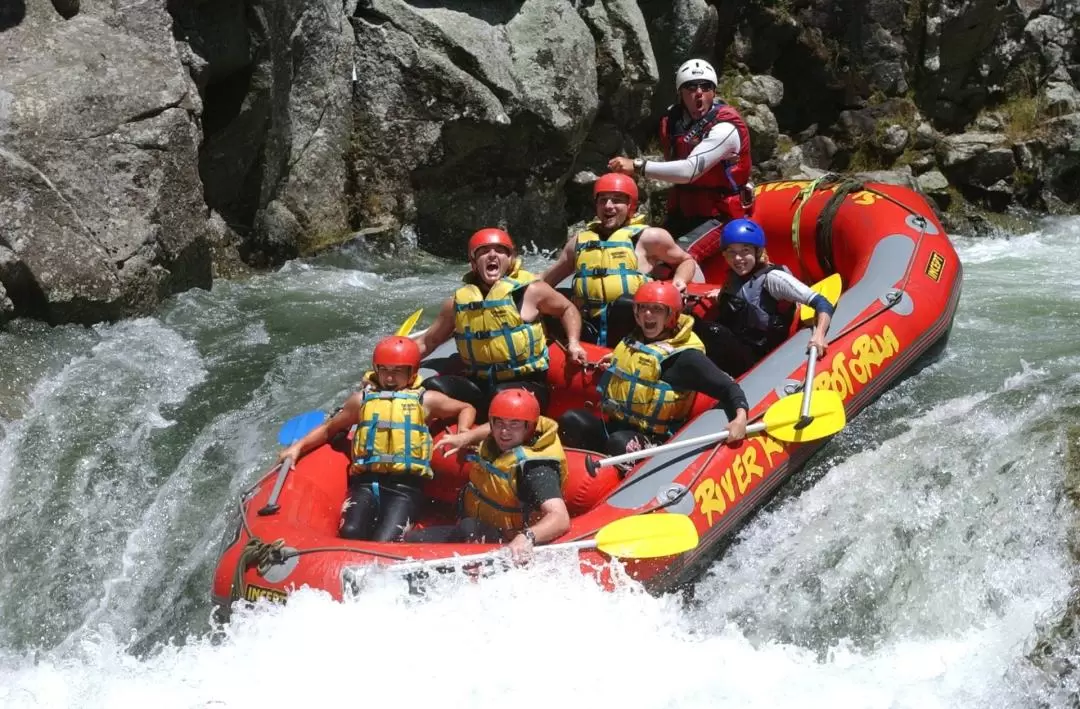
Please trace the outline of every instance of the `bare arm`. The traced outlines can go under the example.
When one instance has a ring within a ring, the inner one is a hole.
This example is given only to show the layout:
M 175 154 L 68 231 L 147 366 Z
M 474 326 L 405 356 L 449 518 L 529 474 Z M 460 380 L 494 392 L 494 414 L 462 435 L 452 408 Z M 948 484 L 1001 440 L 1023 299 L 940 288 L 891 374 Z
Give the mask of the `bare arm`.
M 546 283 L 554 287 L 558 286 L 564 279 L 573 274 L 575 262 L 576 236 L 570 239 L 564 247 L 555 263 L 550 267 L 541 275 L 541 279 Z
M 461 449 L 476 445 L 492 434 L 490 424 L 486 423 L 470 429 L 466 431 L 443 436 L 436 444 L 435 449 L 446 448 L 444 455 L 449 456 L 453 455 Z
M 528 286 L 523 301 L 522 316 L 527 322 L 535 318 L 529 318 L 533 311 L 541 315 L 546 315 L 559 318 L 566 333 L 568 345 L 575 345 L 579 343 L 582 323 L 580 313 L 574 304 L 545 281 L 536 281 Z
M 565 534 L 570 529 L 570 517 L 564 499 L 556 497 L 543 502 L 540 506 L 541 519 L 534 525 L 530 527 L 535 535 L 537 544 L 547 543 Z
M 653 264 L 664 263 L 673 269 L 674 273 L 672 277 L 673 282 L 680 280 L 684 286 L 692 280 L 696 272 L 697 264 L 689 254 L 676 242 L 668 231 L 661 228 L 652 227 L 647 229 L 642 233 L 641 242 L 649 259 Z
M 328 421 L 318 426 L 307 434 L 300 440 L 284 449 L 279 453 L 278 460 L 282 461 L 287 458 L 291 458 L 295 461 L 307 453 L 325 444 L 340 432 L 346 432 L 358 421 L 360 408 L 363 398 L 362 394 L 357 393 L 350 396 L 340 411 Z
M 432 418 L 445 420 L 456 419 L 458 431 L 462 432 L 469 431 L 475 421 L 476 413 L 475 408 L 469 404 L 452 398 L 440 392 L 429 390 L 424 392 L 423 404 L 426 414 Z
M 430 327 L 412 336 L 419 346 L 422 357 L 427 355 L 451 337 L 454 331 L 454 304 L 452 296 L 444 302 L 435 320 Z

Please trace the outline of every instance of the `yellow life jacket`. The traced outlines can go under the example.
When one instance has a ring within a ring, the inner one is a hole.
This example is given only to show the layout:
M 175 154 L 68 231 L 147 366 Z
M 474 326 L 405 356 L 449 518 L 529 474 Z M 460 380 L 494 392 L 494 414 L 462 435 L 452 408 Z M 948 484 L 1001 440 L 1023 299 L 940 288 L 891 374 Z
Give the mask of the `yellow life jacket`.
M 425 415 L 421 400 L 423 392 L 420 375 L 416 375 L 408 387 L 397 391 L 379 390 L 374 371 L 363 375 L 368 388 L 364 391 L 359 420 L 353 437 L 351 474 L 369 473 L 384 474 L 411 474 L 429 478 L 434 476 L 429 464 L 432 450 L 432 438 L 425 421 Z
M 548 370 L 549 357 L 545 335 L 539 317 L 534 323 L 524 323 L 513 298 L 516 291 L 538 280 L 536 276 L 520 267 L 520 259 L 516 259 L 509 273 L 494 284 L 485 297 L 475 283 L 474 273 L 465 274 L 465 284 L 454 293 L 455 327 L 454 335 L 459 355 L 472 375 L 482 379 L 505 381 L 525 374 Z
M 678 319 L 675 333 L 669 338 L 646 344 L 637 339 L 638 331 L 621 341 L 613 351 L 611 363 L 603 375 L 597 388 L 602 397 L 603 409 L 614 419 L 628 423 L 642 432 L 669 435 L 685 422 L 693 405 L 695 391 L 691 390 L 677 390 L 660 379 L 662 366 L 665 360 L 675 354 L 687 350 L 706 351 L 703 343 L 692 330 L 694 319 L 683 313 Z
M 641 284 L 649 279 L 640 272 L 633 238 L 646 228 L 645 218 L 639 215 L 632 218 L 629 224 L 615 231 L 605 240 L 596 232 L 599 222 L 593 221 L 577 237 L 575 249 L 575 272 L 572 284 L 572 300 L 588 318 L 601 320 L 601 329 L 606 332 L 606 312 L 608 306 L 623 295 L 633 295 Z M 603 344 L 607 344 L 602 332 Z
M 568 476 L 567 460 L 557 433 L 558 426 L 554 420 L 541 415 L 532 441 L 505 452 L 501 451 L 490 437 L 482 443 L 478 451 L 466 456 L 469 479 L 461 493 L 460 516 L 477 518 L 505 532 L 525 527 L 524 516 L 528 512 L 529 524 L 535 523 L 540 517 L 539 510 L 525 510 L 517 494 L 517 481 L 521 466 L 526 461 L 547 460 L 557 464 L 560 472 L 560 487 L 564 487 Z

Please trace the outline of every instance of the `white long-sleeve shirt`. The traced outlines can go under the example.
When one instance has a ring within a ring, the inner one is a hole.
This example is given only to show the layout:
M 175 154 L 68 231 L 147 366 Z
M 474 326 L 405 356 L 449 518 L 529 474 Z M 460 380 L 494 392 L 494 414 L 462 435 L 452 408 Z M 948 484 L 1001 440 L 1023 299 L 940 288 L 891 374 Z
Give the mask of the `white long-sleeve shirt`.
M 735 125 L 729 122 L 721 122 L 712 127 L 709 132 L 685 159 L 666 161 L 646 161 L 643 172 L 646 177 L 676 184 L 689 184 L 710 170 L 720 161 L 737 157 L 741 149 L 741 141 Z
M 774 269 L 765 275 L 764 289 L 778 301 L 786 301 L 808 305 L 818 294 L 796 277 L 789 273 L 780 269 Z

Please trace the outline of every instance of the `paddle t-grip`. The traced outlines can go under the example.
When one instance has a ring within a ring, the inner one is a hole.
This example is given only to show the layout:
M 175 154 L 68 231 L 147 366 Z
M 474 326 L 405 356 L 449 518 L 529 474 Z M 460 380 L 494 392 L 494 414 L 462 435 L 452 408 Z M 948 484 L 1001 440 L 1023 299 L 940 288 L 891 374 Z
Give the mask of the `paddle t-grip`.
M 275 514 L 279 511 L 280 507 L 277 503 L 279 497 L 286 477 L 294 462 L 291 457 L 287 459 L 280 465 L 276 481 L 273 489 L 266 505 L 257 511 L 259 516 L 267 516 Z
M 598 469 L 597 460 L 591 456 L 585 455 L 585 464 L 586 470 L 590 477 L 594 478 L 597 477 Z

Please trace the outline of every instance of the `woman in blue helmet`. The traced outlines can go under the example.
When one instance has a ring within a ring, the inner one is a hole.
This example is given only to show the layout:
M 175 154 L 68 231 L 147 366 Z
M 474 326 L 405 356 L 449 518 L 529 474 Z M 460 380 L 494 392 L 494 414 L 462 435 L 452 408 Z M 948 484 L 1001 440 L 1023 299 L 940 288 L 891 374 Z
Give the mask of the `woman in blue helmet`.
M 816 310 L 815 326 L 809 344 L 817 349 L 819 358 L 827 352 L 825 338 L 834 308 L 826 298 L 816 293 L 784 267 L 769 263 L 765 250 L 765 235 L 760 226 L 750 219 L 741 218 L 727 222 L 721 234 L 721 249 L 730 270 L 724 288 L 710 292 L 706 296 L 718 299 L 716 320 L 698 320 L 695 330 L 705 344 L 710 358 L 732 377 L 741 376 L 777 346 L 787 339 L 797 304 L 807 304 Z

